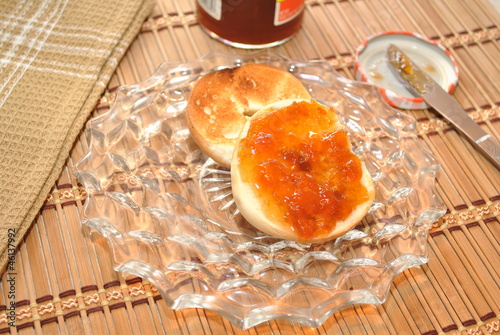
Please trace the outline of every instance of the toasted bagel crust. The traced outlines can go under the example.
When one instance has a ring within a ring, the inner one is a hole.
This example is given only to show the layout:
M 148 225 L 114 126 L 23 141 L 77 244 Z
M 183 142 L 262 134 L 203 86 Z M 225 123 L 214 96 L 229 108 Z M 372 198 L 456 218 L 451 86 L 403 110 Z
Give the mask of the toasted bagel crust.
M 253 63 L 236 67 L 213 71 L 206 74 L 196 82 L 190 94 L 187 107 L 187 116 L 189 128 L 194 139 L 203 151 L 221 165 L 230 168 L 232 154 L 237 138 L 247 119 L 258 110 L 271 103 L 285 99 L 311 99 L 308 91 L 296 77 L 286 71 L 270 65 Z
M 272 218 L 272 215 L 266 212 L 266 206 L 269 204 L 264 204 L 264 200 L 259 197 L 253 182 L 244 181 L 245 167 L 240 164 L 239 152 L 240 146 L 240 141 L 247 136 L 253 120 L 264 118 L 267 114 L 272 113 L 278 109 L 289 105 L 300 100 L 286 100 L 275 103 L 264 108 L 257 112 L 245 125 L 241 133 L 234 151 L 232 160 L 231 177 L 233 196 L 239 210 L 245 219 L 256 228 L 272 236 L 307 244 L 312 243 L 318 243 L 331 240 L 344 234 L 355 226 L 367 213 L 373 201 L 375 192 L 371 177 L 363 162 L 361 162 L 362 168 L 361 184 L 366 188 L 368 195 L 367 200 L 354 208 L 348 217 L 341 221 L 337 221 L 333 229 L 326 234 L 306 239 L 301 237 L 285 223 Z M 337 121 L 329 130 L 334 131 L 338 129 L 342 129 L 342 125 Z

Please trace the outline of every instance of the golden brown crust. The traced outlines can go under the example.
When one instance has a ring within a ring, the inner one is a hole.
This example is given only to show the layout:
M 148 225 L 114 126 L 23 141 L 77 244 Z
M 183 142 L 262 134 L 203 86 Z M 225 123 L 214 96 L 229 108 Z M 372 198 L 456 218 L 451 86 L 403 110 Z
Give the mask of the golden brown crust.
M 262 64 L 246 64 L 238 67 L 219 70 L 208 73 L 199 79 L 194 86 L 189 98 L 187 108 L 188 124 L 193 137 L 202 150 L 221 165 L 230 167 L 232 152 L 240 131 L 244 125 L 248 117 L 252 115 L 258 110 L 269 104 L 285 99 L 311 99 L 307 90 L 298 79 L 288 72 L 270 65 Z

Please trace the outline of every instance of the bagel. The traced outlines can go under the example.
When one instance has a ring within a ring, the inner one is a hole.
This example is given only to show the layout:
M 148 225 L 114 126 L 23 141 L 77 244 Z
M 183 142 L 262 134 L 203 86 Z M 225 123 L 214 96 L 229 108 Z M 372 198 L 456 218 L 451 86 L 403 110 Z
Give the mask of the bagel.
M 258 229 L 272 236 L 305 244 L 322 242 L 333 239 L 344 234 L 356 225 L 367 213 L 374 199 L 374 187 L 369 173 L 361 159 L 354 154 L 346 132 L 338 120 L 333 108 L 326 107 L 312 100 L 286 100 L 269 105 L 255 113 L 248 121 L 241 132 L 232 157 L 231 178 L 233 196 L 240 212 L 247 221 Z
M 204 75 L 194 84 L 188 100 L 187 109 L 187 119 L 189 128 L 194 139 L 202 151 L 221 165 L 230 168 L 232 154 L 237 138 L 247 119 L 258 110 L 271 103 L 285 99 L 311 99 L 308 91 L 297 78 L 287 71 L 270 65 L 251 63 L 232 68 L 212 71 Z

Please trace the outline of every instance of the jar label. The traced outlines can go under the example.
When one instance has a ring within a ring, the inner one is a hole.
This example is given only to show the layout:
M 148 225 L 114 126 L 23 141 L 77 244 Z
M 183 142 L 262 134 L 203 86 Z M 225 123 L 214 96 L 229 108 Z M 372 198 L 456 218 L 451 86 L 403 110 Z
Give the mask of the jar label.
M 276 0 L 275 14 L 274 23 L 275 26 L 278 26 L 290 21 L 300 14 L 304 6 L 304 0 Z
M 215 19 L 217 20 L 221 20 L 222 14 L 222 1 L 220 0 L 197 0 L 199 4 L 203 9 L 206 12 Z

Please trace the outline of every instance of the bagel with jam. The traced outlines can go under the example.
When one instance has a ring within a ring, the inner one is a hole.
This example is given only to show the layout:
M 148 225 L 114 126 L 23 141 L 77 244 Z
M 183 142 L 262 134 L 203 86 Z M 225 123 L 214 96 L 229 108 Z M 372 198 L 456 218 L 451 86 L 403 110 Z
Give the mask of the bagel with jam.
M 355 226 L 367 213 L 374 199 L 374 188 L 370 175 L 363 162 L 352 151 L 348 136 L 339 122 L 333 108 L 326 107 L 312 100 L 294 99 L 276 102 L 257 111 L 244 126 L 237 141 L 231 163 L 231 179 L 233 196 L 240 212 L 247 221 L 259 230 L 273 236 L 306 244 L 328 241 L 344 234 Z

